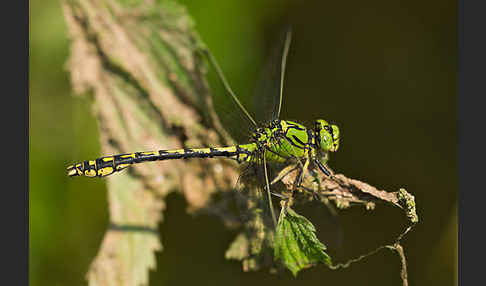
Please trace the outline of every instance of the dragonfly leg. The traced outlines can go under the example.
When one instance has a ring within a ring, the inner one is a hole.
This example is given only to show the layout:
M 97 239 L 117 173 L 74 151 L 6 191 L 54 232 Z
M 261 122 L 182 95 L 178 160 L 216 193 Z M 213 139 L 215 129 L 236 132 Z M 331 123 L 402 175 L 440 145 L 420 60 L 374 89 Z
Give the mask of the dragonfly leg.
M 314 161 L 320 170 L 326 175 L 332 179 L 334 179 L 334 177 L 331 173 L 318 159 L 314 159 Z
M 291 164 L 280 171 L 278 175 L 271 181 L 270 185 L 272 185 L 280 181 L 296 169 L 297 169 L 297 165 L 295 164 Z
M 309 164 L 309 160 L 310 159 L 306 158 L 298 177 L 296 182 L 296 186 L 299 187 L 302 183 L 304 177 L 307 172 Z
M 282 199 L 286 201 L 291 197 L 283 194 L 280 194 L 272 192 L 270 192 L 271 194 Z
M 302 185 L 298 187 L 303 190 L 303 191 L 308 193 L 312 195 L 312 196 L 316 201 L 320 201 L 321 200 L 321 196 L 315 191 L 305 186 Z

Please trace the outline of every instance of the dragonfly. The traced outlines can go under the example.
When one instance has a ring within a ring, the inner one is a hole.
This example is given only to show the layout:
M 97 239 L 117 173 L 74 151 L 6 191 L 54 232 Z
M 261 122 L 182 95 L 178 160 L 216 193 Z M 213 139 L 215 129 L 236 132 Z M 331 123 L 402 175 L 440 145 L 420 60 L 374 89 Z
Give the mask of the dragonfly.
M 281 56 L 271 68 L 275 78 L 262 84 L 272 86 L 272 92 L 262 95 L 261 102 L 267 102 L 266 113 L 257 121 L 243 105 L 231 88 L 214 56 L 206 49 L 202 50 L 215 70 L 227 93 L 244 117 L 251 125 L 251 131 L 247 143 L 221 147 L 190 148 L 149 151 L 120 154 L 101 157 L 94 160 L 87 160 L 70 165 L 67 169 L 67 174 L 71 177 L 79 176 L 94 177 L 104 177 L 121 171 L 134 164 L 155 161 L 194 158 L 207 158 L 224 157 L 235 160 L 239 163 L 254 164 L 263 171 L 264 179 L 264 185 L 274 226 L 277 224 L 271 198 L 272 194 L 278 196 L 278 194 L 271 191 L 267 164 L 296 162 L 301 167 L 295 183 L 298 187 L 311 166 L 315 166 L 327 176 L 332 178 L 332 174 L 326 166 L 328 153 L 338 151 L 340 140 L 340 132 L 338 126 L 330 123 L 323 119 L 316 119 L 313 127 L 308 128 L 298 122 L 279 119 L 281 108 L 286 65 L 292 33 L 289 29 L 285 34 Z

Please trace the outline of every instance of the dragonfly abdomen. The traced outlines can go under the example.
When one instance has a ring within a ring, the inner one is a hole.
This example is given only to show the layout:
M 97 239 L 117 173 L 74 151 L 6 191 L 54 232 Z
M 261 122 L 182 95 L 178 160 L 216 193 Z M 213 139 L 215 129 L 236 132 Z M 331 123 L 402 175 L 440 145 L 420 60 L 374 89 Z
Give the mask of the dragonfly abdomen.
M 133 164 L 151 161 L 156 161 L 176 159 L 199 158 L 227 157 L 235 159 L 240 162 L 249 161 L 257 146 L 253 143 L 249 144 L 225 147 L 209 148 L 192 148 L 165 150 L 143 152 L 139 152 L 102 157 L 95 160 L 88 160 L 71 165 L 67 169 L 69 176 L 103 177 L 122 170 Z

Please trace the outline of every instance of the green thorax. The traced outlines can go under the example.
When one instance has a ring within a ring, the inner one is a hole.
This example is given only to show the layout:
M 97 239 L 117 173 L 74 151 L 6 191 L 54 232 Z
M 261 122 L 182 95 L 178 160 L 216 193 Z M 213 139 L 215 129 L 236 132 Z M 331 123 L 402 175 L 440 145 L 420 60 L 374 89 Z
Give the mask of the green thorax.
M 240 147 L 252 152 L 261 152 L 265 151 L 265 155 L 268 162 L 283 162 L 290 158 L 301 158 L 305 156 L 305 149 L 315 146 L 315 139 L 312 132 L 304 126 L 298 123 L 292 121 L 276 120 L 267 127 L 263 128 L 258 128 L 252 135 L 253 143 L 242 145 Z M 244 161 L 254 161 L 259 156 L 250 156 Z

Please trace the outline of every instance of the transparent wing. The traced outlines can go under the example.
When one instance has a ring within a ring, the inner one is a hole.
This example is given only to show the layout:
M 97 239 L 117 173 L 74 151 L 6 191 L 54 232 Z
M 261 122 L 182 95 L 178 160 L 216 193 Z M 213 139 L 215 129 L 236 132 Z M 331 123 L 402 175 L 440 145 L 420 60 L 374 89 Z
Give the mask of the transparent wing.
M 214 106 L 223 127 L 229 133 L 236 143 L 243 144 L 248 143 L 251 135 L 255 128 L 253 124 L 234 102 L 228 99 L 227 95 L 220 93 L 218 94 L 213 94 L 213 98 Z
M 279 206 L 273 202 L 279 199 L 279 198 L 270 194 L 271 191 L 274 195 L 280 193 L 283 186 L 281 183 L 275 184 L 270 183 L 274 177 L 278 174 L 281 166 L 277 166 L 274 164 L 268 164 L 265 159 L 264 152 L 261 152 L 255 162 L 243 165 L 242 171 L 236 186 L 241 199 L 252 200 L 255 207 L 257 204 L 268 227 L 275 228 L 277 219 L 274 206 Z
M 269 208 L 273 223 L 273 224 L 276 229 L 277 223 L 277 222 L 276 218 L 272 201 L 272 198 L 270 186 L 270 182 L 268 168 L 266 160 L 265 152 L 263 152 L 263 169 L 265 182 L 265 186 L 264 187 L 266 191 L 268 204 L 268 208 Z
M 222 84 L 224 89 L 224 96 L 217 94 L 213 94 L 214 101 L 216 110 L 223 125 L 230 134 L 239 144 L 247 141 L 252 131 L 256 129 L 257 125 L 256 121 L 241 102 L 230 86 L 219 65 L 214 57 L 208 49 L 204 47 L 201 49 L 216 73 L 219 80 Z
M 267 60 L 265 65 L 260 75 L 259 80 L 256 86 L 254 101 L 257 122 L 264 125 L 271 121 L 279 118 L 282 104 L 284 80 L 285 76 L 286 63 L 291 41 L 292 32 L 290 27 L 288 27 L 280 38 L 276 47 L 271 52 L 270 56 Z
M 227 97 L 232 99 L 228 101 L 216 101 L 216 108 L 224 126 L 237 142 L 243 142 L 247 140 L 256 127 L 260 127 L 265 125 L 271 121 L 279 118 L 282 102 L 283 86 L 284 82 L 286 62 L 291 40 L 291 29 L 287 28 L 284 35 L 266 63 L 261 74 L 256 87 L 254 99 L 255 105 L 256 118 L 252 116 L 238 98 L 227 81 L 219 65 L 214 57 L 206 47 L 202 47 L 201 50 L 211 64 L 223 86 Z

